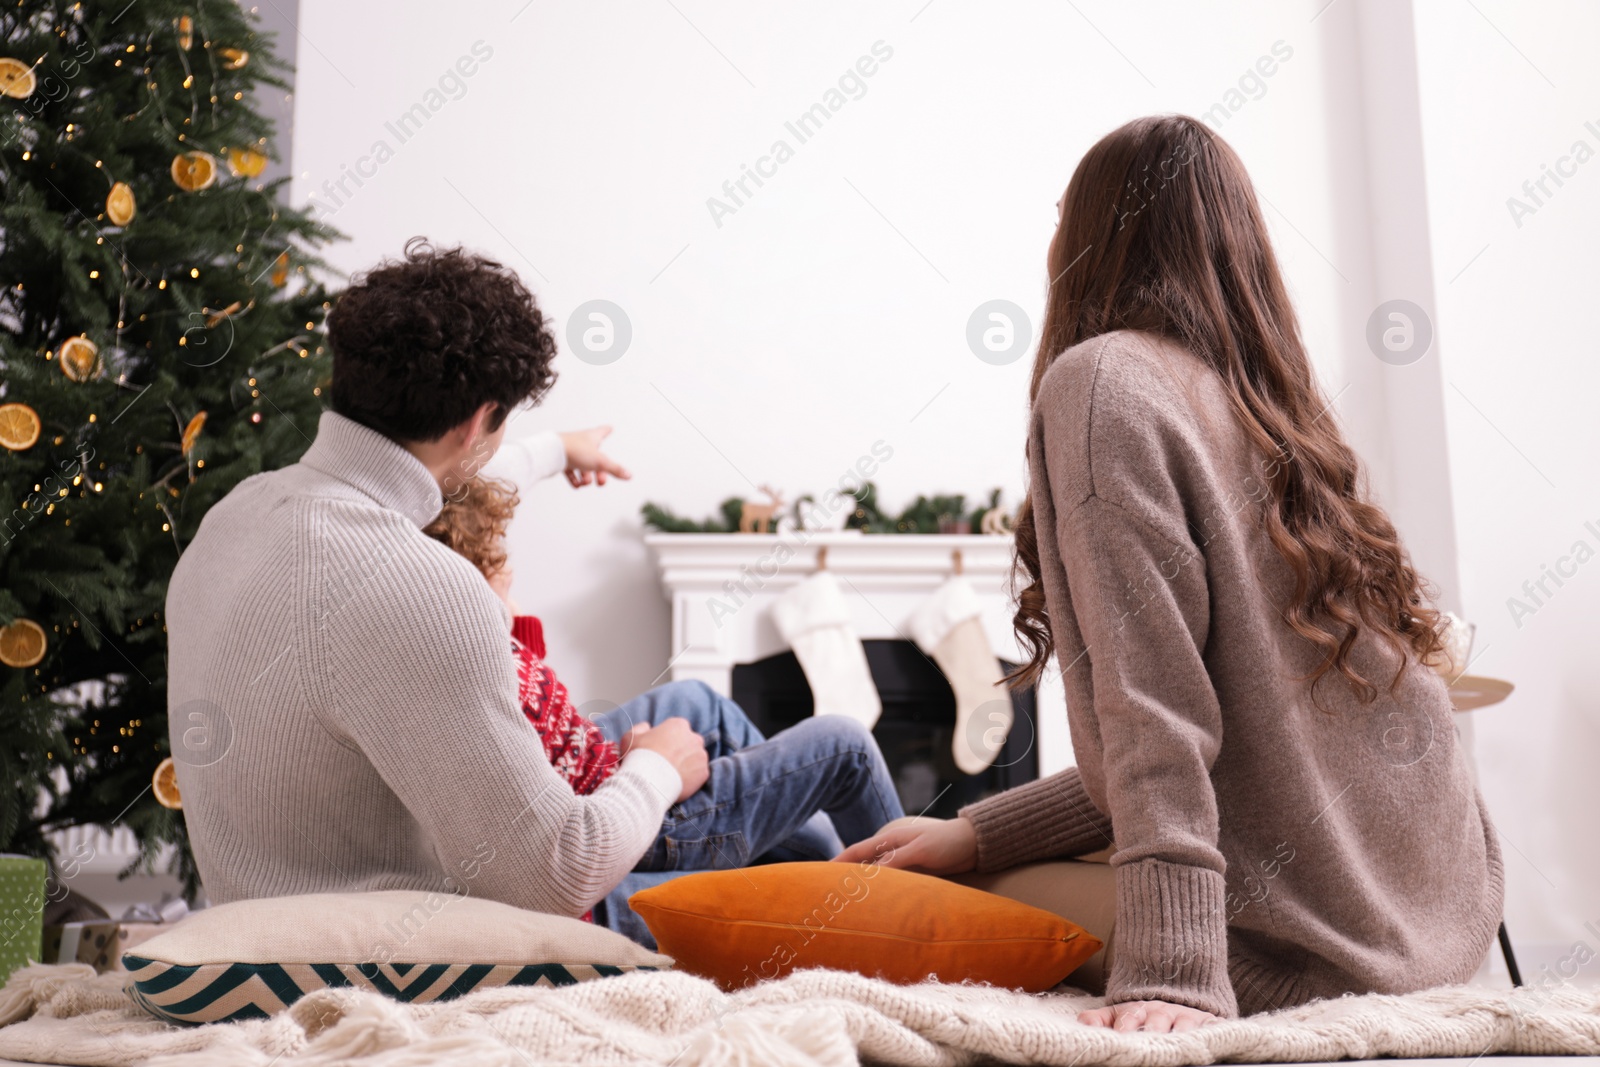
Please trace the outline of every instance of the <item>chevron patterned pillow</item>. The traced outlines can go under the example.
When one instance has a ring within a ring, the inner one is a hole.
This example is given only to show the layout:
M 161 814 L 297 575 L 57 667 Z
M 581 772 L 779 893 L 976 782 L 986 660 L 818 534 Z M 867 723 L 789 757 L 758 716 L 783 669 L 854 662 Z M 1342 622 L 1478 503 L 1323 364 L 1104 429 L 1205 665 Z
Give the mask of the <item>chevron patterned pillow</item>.
M 561 986 L 592 979 L 672 967 L 673 961 L 606 929 L 574 919 L 526 911 L 500 903 L 447 893 L 389 891 L 368 893 L 322 894 L 234 902 L 201 910 L 124 956 L 130 996 L 152 1015 L 175 1023 L 203 1023 L 269 1017 L 317 988 L 366 988 L 406 1002 L 450 1000 L 478 989 L 512 985 Z

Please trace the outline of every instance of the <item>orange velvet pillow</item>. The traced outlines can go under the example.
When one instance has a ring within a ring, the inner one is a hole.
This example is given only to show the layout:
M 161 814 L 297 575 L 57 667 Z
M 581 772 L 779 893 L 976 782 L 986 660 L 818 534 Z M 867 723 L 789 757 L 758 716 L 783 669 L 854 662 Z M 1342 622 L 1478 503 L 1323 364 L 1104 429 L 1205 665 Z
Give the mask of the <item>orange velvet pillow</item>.
M 1036 993 L 1052 988 L 1101 948 L 1101 942 L 1073 923 L 1047 911 L 935 877 L 876 866 L 825 862 L 798 862 L 688 875 L 632 895 L 629 903 L 648 925 L 663 952 L 675 958 L 678 968 L 733 989 L 811 966 L 847 970 L 900 983 L 917 983 L 931 976 L 943 982 L 977 981 Z

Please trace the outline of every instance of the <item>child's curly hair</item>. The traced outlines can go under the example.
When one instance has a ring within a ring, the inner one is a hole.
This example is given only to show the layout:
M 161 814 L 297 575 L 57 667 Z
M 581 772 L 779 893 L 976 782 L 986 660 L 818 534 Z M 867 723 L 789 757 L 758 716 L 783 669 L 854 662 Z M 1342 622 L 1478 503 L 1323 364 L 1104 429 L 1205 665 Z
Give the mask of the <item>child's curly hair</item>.
M 515 488 L 504 482 L 480 476 L 471 479 L 454 493 L 446 497 L 443 509 L 437 518 L 425 528 L 424 532 L 466 558 L 487 577 L 491 577 L 505 567 L 507 560 L 504 544 L 504 534 L 519 501 Z

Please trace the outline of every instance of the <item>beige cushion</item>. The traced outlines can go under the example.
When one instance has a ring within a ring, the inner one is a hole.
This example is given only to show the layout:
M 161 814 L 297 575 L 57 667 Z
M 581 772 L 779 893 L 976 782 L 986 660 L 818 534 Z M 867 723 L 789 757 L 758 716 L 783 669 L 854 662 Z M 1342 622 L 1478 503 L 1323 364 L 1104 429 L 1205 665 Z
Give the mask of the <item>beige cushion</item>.
M 1114 871 L 1105 860 L 1108 850 L 1078 859 L 1024 865 L 1005 871 L 981 874 L 975 873 L 952 876 L 952 880 L 1033 906 L 1072 921 L 1103 943 L 1103 948 L 1090 957 L 1066 978 L 1066 983 L 1098 995 L 1104 992 L 1105 977 L 1110 967 L 1116 913 Z
M 452 999 L 472 990 L 504 985 L 566 985 L 634 970 L 670 968 L 673 961 L 609 930 L 571 918 L 527 911 L 493 901 L 444 893 L 389 891 L 367 893 L 319 894 L 233 902 L 201 910 L 122 956 L 132 997 L 154 1015 L 176 1022 L 204 1022 L 269 1016 L 315 988 L 349 986 L 372 989 L 408 1003 Z

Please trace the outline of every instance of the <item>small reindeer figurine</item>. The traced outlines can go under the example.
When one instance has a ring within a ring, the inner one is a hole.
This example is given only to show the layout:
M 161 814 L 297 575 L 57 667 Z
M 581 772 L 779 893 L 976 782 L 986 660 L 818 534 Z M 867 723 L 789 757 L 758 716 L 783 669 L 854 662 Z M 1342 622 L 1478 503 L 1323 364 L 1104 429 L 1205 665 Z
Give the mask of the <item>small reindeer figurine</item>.
M 784 501 L 782 494 L 764 484 L 758 488 L 769 498 L 766 504 L 759 504 L 748 501 L 743 502 L 739 526 L 739 533 L 766 533 L 770 532 L 776 514 L 783 505 Z

